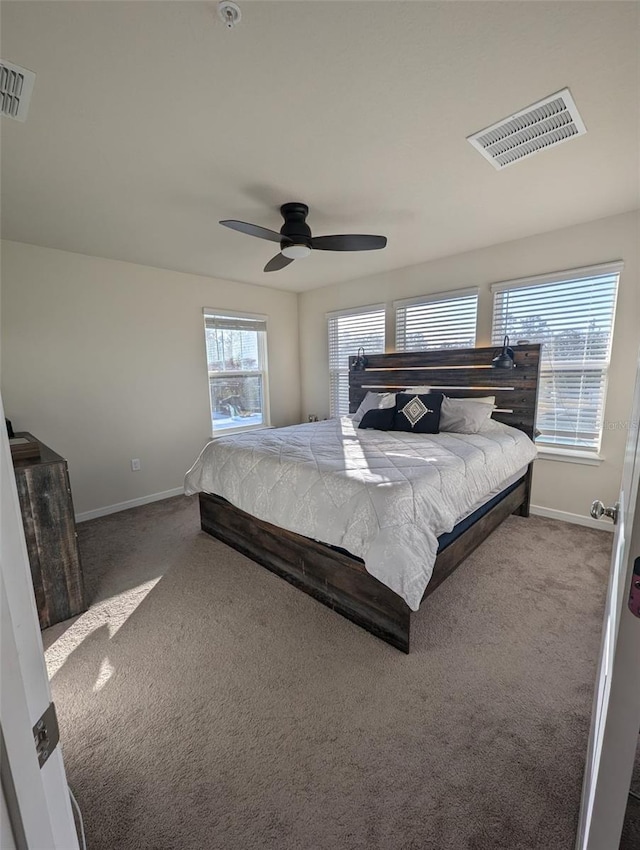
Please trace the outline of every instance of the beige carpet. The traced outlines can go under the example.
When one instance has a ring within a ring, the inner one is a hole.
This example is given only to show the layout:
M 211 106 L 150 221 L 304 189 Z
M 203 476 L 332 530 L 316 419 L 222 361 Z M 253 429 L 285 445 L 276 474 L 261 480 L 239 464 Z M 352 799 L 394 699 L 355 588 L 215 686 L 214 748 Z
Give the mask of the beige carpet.
M 494 850 L 569 850 L 573 847 L 612 535 L 538 518 L 509 518 L 428 601 L 414 618 L 411 656 L 401 654 L 199 530 L 197 502 L 180 497 L 80 525 L 79 532 L 87 584 L 95 605 L 84 616 L 44 633 L 69 780 L 84 813 L 90 850 L 264 850 Z

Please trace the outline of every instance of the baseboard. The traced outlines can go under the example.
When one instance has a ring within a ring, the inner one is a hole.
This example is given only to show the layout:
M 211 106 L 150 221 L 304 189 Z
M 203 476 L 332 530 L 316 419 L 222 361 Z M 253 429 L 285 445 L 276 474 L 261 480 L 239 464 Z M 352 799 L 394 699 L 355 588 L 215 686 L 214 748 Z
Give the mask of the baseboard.
M 543 507 L 542 506 L 530 505 L 530 513 L 536 515 L 543 517 L 562 521 L 587 527 L 602 531 L 614 532 L 614 524 L 608 520 L 596 520 L 589 516 L 581 515 Z
M 173 489 L 140 497 L 100 508 L 76 514 L 76 523 L 87 521 L 132 508 L 144 505 L 179 495 L 184 493 L 184 487 L 179 487 Z

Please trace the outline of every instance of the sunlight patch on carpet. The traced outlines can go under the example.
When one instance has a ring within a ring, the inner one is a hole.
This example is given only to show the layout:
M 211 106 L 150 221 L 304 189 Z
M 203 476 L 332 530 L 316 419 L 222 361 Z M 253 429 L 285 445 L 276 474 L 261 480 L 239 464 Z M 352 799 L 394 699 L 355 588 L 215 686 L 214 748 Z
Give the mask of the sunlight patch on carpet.
M 142 584 L 138 587 L 112 597 L 92 607 L 75 621 L 45 652 L 45 658 L 50 680 L 56 674 L 71 655 L 86 640 L 99 629 L 107 627 L 109 640 L 114 636 L 134 612 L 160 580 L 160 576 Z
M 95 693 L 99 692 L 106 684 L 113 674 L 115 669 L 106 655 L 102 660 L 97 678 L 92 690 Z

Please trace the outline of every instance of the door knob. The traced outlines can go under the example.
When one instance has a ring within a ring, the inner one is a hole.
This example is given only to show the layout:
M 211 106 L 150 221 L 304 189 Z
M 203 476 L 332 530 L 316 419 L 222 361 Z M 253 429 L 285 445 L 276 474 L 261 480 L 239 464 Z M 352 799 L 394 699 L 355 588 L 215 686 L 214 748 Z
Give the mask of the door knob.
M 614 524 L 617 524 L 619 509 L 619 505 L 618 501 L 613 507 L 607 507 L 599 500 L 595 500 L 592 504 L 590 512 L 592 518 L 599 520 L 604 516 L 610 518 Z

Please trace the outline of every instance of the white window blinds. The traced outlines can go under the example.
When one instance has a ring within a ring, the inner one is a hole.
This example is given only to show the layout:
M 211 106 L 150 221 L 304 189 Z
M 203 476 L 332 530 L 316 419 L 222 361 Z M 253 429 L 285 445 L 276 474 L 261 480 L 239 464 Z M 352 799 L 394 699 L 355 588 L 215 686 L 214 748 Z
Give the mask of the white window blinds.
M 214 329 L 238 330 L 236 331 L 245 330 L 259 332 L 266 332 L 267 326 L 266 318 L 260 317 L 250 317 L 223 315 L 205 314 L 205 325 L 207 329 L 216 330 Z
M 330 397 L 330 416 L 337 416 L 349 414 L 349 357 L 355 356 L 359 347 L 364 348 L 366 354 L 384 353 L 385 343 L 385 308 L 383 304 L 356 310 L 327 314 L 329 342 Z
M 477 309 L 478 294 L 476 289 L 471 289 L 393 302 L 396 313 L 396 351 L 414 351 L 466 347 L 474 347 L 476 339 Z
M 539 433 L 538 444 L 598 452 L 600 448 L 618 281 L 623 264 L 617 263 L 494 286 L 493 343 L 499 346 L 507 334 L 512 344 L 522 341 L 542 343 L 541 371 L 536 424 Z

